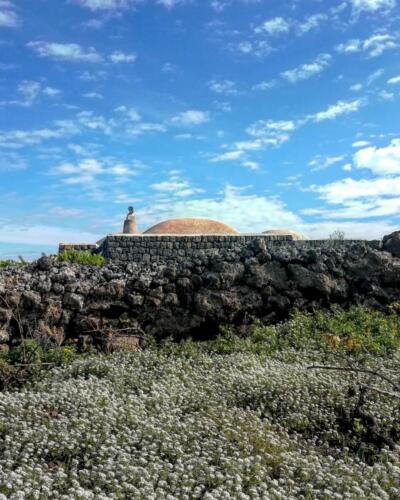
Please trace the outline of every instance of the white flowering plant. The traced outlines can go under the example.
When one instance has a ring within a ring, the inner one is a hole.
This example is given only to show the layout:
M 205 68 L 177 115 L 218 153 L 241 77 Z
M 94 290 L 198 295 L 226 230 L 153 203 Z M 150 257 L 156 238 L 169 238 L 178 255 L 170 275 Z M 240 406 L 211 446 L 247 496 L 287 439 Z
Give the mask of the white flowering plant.
M 325 353 L 317 350 L 311 351 L 281 350 L 273 356 L 246 351 L 223 354 L 192 351 L 191 356 L 168 345 L 168 352 L 154 348 L 132 354 L 122 353 L 78 359 L 66 366 L 56 368 L 43 379 L 19 390 L 0 394 L 0 499 L 138 499 L 142 500 L 239 499 L 400 499 L 400 447 L 392 429 L 400 428 L 399 400 L 385 393 L 386 383 L 382 378 L 375 382 L 382 392 L 366 393 L 363 411 L 374 418 L 375 434 L 387 437 L 387 442 L 373 443 L 364 431 L 365 422 L 360 419 L 358 429 L 346 429 L 343 409 L 356 408 L 359 395 L 351 393 L 355 375 L 350 372 L 307 369 L 311 365 L 327 363 Z M 397 355 L 373 358 L 376 368 L 389 377 L 400 370 L 400 361 Z M 366 380 L 367 374 L 358 373 L 357 378 Z

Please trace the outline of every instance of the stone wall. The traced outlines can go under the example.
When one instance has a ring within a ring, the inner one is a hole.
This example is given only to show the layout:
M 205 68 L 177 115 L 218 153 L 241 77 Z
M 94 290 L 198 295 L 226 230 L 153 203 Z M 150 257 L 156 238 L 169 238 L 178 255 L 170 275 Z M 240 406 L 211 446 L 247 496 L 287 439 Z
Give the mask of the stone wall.
M 248 234 L 246 235 L 192 235 L 184 236 L 162 235 L 111 235 L 106 238 L 98 250 L 108 259 L 116 263 L 125 264 L 129 262 L 163 262 L 176 260 L 193 259 L 207 255 L 224 255 L 233 258 L 239 258 L 240 254 L 249 244 L 258 245 L 265 245 L 271 249 L 284 246 L 292 246 L 303 249 L 336 245 L 352 245 L 356 242 L 349 240 L 343 241 L 321 240 L 298 240 L 294 241 L 292 236 L 276 236 L 257 234 Z M 363 242 L 374 248 L 379 248 L 380 241 Z
M 108 251 L 130 256 L 130 245 L 132 241 L 156 245 L 155 251 L 161 249 L 160 243 L 185 245 L 187 252 L 179 253 L 184 248 L 164 248 L 172 251 L 172 258 L 167 254 L 161 262 L 130 259 L 123 265 L 112 259 L 103 267 L 69 264 L 50 257 L 44 257 L 29 265 L 0 269 L 0 343 L 18 341 L 21 327 L 25 332 L 40 331 L 57 333 L 57 338 L 94 334 L 95 329 L 131 327 L 133 331 L 161 337 L 172 335 L 176 337 L 206 337 L 215 333 L 221 324 L 232 324 L 245 328 L 257 319 L 268 324 L 283 320 L 295 309 L 310 311 L 335 305 L 345 308 L 357 303 L 385 311 L 391 303 L 400 302 L 400 234 L 382 242 L 348 241 L 287 241 L 258 237 L 236 237 L 235 246 L 215 248 L 216 243 L 228 242 L 225 237 L 204 248 L 210 241 L 192 238 L 175 240 L 156 237 L 133 240 L 114 236 L 106 243 L 116 242 Z M 197 242 L 204 247 L 194 249 L 194 255 L 188 255 L 194 248 L 186 244 Z M 152 248 L 143 247 L 153 258 L 161 255 L 151 253 Z
M 93 252 L 97 250 L 98 249 L 98 245 L 97 244 L 75 243 L 74 244 L 68 243 L 60 243 L 59 246 L 59 253 L 62 253 L 66 251 L 73 250 L 85 252 Z

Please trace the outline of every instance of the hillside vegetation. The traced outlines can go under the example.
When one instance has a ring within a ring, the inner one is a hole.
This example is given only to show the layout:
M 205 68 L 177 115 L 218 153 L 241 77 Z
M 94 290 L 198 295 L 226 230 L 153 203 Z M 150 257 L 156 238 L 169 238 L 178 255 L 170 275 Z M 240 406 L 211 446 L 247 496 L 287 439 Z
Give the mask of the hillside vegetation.
M 0 397 L 0 498 L 121 499 L 276 499 L 305 498 L 399 499 L 400 495 L 400 454 L 399 331 L 397 315 L 385 316 L 357 308 L 349 312 L 311 316 L 298 313 L 290 322 L 276 327 L 256 326 L 249 337 L 239 338 L 228 328 L 215 341 L 177 344 L 169 341 L 137 353 L 118 353 L 108 356 L 98 355 L 80 358 L 44 374 L 41 378 L 17 391 L 4 392 Z

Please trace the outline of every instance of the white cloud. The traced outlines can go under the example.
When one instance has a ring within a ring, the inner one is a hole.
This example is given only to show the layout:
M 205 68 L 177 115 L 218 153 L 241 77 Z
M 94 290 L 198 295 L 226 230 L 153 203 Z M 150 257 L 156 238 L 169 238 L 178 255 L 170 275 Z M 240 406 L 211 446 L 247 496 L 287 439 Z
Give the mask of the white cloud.
M 159 4 L 169 9 L 174 7 L 177 5 L 186 3 L 186 0 L 157 0 L 157 4 Z
M 9 151 L 0 151 L 0 173 L 3 172 L 27 169 L 28 165 L 26 157 L 19 154 L 19 152 Z
M 131 7 L 144 3 L 144 0 L 70 0 L 70 1 L 83 7 L 85 7 L 96 13 L 104 13 L 114 15 L 118 15 L 123 11 Z M 181 4 L 185 4 L 187 0 L 155 0 L 155 4 L 156 3 L 163 6 L 169 9 Z
M 153 184 L 151 186 L 152 189 L 159 192 L 164 194 L 168 194 L 175 197 L 182 198 L 191 196 L 205 191 L 202 189 L 193 187 L 188 181 L 180 178 L 179 175 L 173 173 L 168 180 Z
M 107 57 L 115 64 L 120 63 L 125 63 L 134 62 L 137 58 L 136 54 L 130 54 L 124 53 L 120 51 L 116 51 Z
M 178 69 L 176 65 L 171 63 L 166 63 L 162 66 L 161 71 L 164 73 L 170 74 L 174 74 L 176 73 Z
M 375 12 L 382 9 L 389 10 L 393 9 L 396 5 L 396 0 L 350 0 L 353 7 L 354 13 L 358 14 L 364 11 L 367 12 Z
M 102 164 L 98 160 L 94 159 L 85 159 L 76 164 L 65 163 L 58 166 L 53 169 L 51 173 L 57 174 L 66 175 L 73 174 L 86 174 L 95 175 L 103 173 L 104 171 Z
M 60 61 L 79 62 L 87 62 L 94 63 L 102 61 L 102 57 L 92 46 L 85 50 L 79 45 L 75 43 L 66 44 L 56 43 L 52 43 L 41 41 L 30 42 L 26 45 L 35 51 L 39 56 L 53 58 Z
M 370 145 L 370 142 L 365 140 L 360 140 L 352 143 L 352 147 L 357 148 L 368 146 Z
M 363 49 L 368 52 L 370 57 L 376 57 L 382 54 L 385 50 L 397 48 L 399 45 L 397 41 L 394 36 L 387 34 L 377 34 L 368 39 L 364 41 L 363 45 Z
M 112 133 L 113 127 L 115 125 L 113 121 L 107 119 L 100 115 L 96 115 L 91 111 L 82 111 L 77 114 L 77 121 L 81 126 L 91 130 L 99 130 L 108 135 Z
M 277 83 L 276 80 L 272 80 L 268 81 L 263 81 L 257 84 L 253 85 L 252 90 L 257 91 L 267 91 L 275 87 Z
M 231 48 L 236 55 L 251 55 L 256 57 L 261 58 L 271 53 L 274 50 L 266 40 L 256 40 L 252 41 L 244 40 L 235 45 Z
M 336 208 L 333 210 L 318 209 L 308 211 L 308 215 L 318 215 L 325 218 L 348 219 L 364 219 L 374 217 L 383 217 L 397 215 L 400 209 L 400 197 L 389 197 L 391 198 L 377 197 L 379 198 L 348 200 L 343 208 Z M 306 214 L 307 212 L 302 212 Z
M 352 113 L 356 111 L 365 103 L 360 99 L 353 101 L 340 101 L 334 105 L 329 106 L 326 110 L 319 112 L 296 121 L 290 120 L 280 120 L 276 121 L 270 120 L 260 120 L 250 125 L 246 129 L 246 133 L 255 139 L 235 142 L 229 146 L 230 151 L 212 156 L 210 161 L 217 162 L 222 161 L 237 160 L 241 159 L 246 161 L 250 158 L 242 158 L 246 152 L 259 150 L 269 147 L 278 147 L 290 139 L 291 134 L 297 129 L 305 125 L 310 121 L 318 123 L 327 120 L 332 120 L 342 115 Z M 328 162 L 325 166 L 330 166 L 330 161 L 338 159 L 337 156 L 327 160 Z M 225 144 L 224 148 L 229 148 Z
M 261 167 L 260 167 L 259 163 L 252 161 L 244 161 L 241 165 L 250 170 L 251 170 L 255 171 L 260 170 Z
M 116 112 L 121 114 L 125 117 L 131 121 L 136 122 L 141 120 L 141 117 L 139 113 L 138 113 L 136 109 L 132 108 L 123 105 L 118 107 L 115 110 Z
M 0 2 L 0 27 L 11 28 L 15 28 L 20 25 L 20 21 L 16 12 L 14 4 L 10 1 L 3 0 L 5 1 Z
M 384 69 L 380 68 L 370 74 L 367 78 L 367 83 L 368 87 L 370 85 L 377 80 L 382 77 L 384 73 Z
M 219 154 L 212 157 L 211 157 L 210 161 L 214 163 L 216 163 L 228 161 L 235 161 L 241 159 L 244 154 L 244 150 L 233 150 L 235 151 L 231 151 L 224 153 Z
M 391 175 L 400 174 L 400 138 L 392 140 L 388 147 L 377 148 L 373 146 L 367 147 L 356 152 L 353 157 L 355 167 L 361 169 L 370 169 L 374 174 L 381 175 Z
M 262 139 L 254 139 L 256 140 L 238 141 L 234 143 L 234 148 L 238 150 L 245 151 L 255 151 L 260 149 L 263 147 L 264 143 Z
M 366 179 L 356 180 L 351 178 L 347 178 L 324 185 L 312 185 L 310 188 L 311 191 L 319 193 L 323 199 L 330 204 L 337 205 L 361 198 L 376 198 L 380 196 L 399 196 L 400 190 L 400 176 L 396 177 L 392 177 L 371 179 Z
M 43 87 L 41 83 L 36 81 L 28 80 L 24 80 L 19 83 L 17 90 L 21 96 L 21 98 L 12 100 L 4 101 L 0 101 L 0 107 L 5 106 L 13 105 L 25 107 L 29 107 L 33 105 L 38 99 L 42 95 L 49 97 L 54 97 L 60 94 L 62 92 L 60 90 L 47 86 Z
M 305 64 L 291 70 L 288 70 L 281 73 L 282 77 L 291 83 L 295 83 L 298 81 L 307 79 L 322 72 L 329 65 L 332 58 L 329 54 L 320 54 L 313 62 Z
M 216 100 L 212 102 L 214 103 L 213 104 L 218 111 L 225 112 L 230 112 L 232 111 L 232 107 L 230 103 L 226 101 L 220 101 Z
M 104 99 L 104 96 L 102 94 L 95 92 L 91 92 L 83 94 L 83 97 L 91 99 Z
M 229 5 L 229 2 L 225 2 L 220 0 L 212 0 L 210 3 L 211 8 L 215 11 L 219 13 L 223 11 L 225 8 L 225 7 Z
M 236 88 L 236 83 L 230 80 L 224 80 L 220 81 L 212 80 L 207 83 L 208 88 L 213 92 L 218 94 L 229 95 L 237 95 L 238 93 L 237 86 Z
M 312 238 L 327 238 L 336 230 L 343 230 L 348 238 L 361 239 L 381 239 L 384 234 L 388 234 L 397 228 L 387 221 L 371 222 L 365 222 L 333 220 L 325 220 L 314 223 L 305 222 L 300 216 L 289 210 L 283 202 L 276 196 L 271 197 L 246 193 L 244 189 L 228 185 L 219 196 L 200 199 L 193 199 L 181 200 L 176 198 L 148 206 L 138 211 L 139 217 L 143 224 L 150 226 L 162 220 L 183 217 L 207 218 L 221 221 L 244 233 L 260 232 L 274 228 L 286 228 L 300 231 Z
M 276 17 L 266 21 L 261 25 L 255 28 L 255 33 L 259 34 L 263 33 L 267 33 L 269 35 L 277 35 L 281 34 L 288 33 L 290 29 L 290 25 L 284 18 L 280 17 Z
M 370 58 L 380 56 L 385 51 L 399 47 L 398 38 L 393 35 L 385 33 L 378 33 L 365 40 L 355 39 L 350 40 L 347 42 L 340 44 L 335 47 L 335 50 L 340 53 L 348 54 L 360 52 L 365 52 Z
M 90 71 L 85 71 L 80 74 L 79 78 L 83 81 L 93 81 L 102 80 L 106 78 L 107 74 L 104 70 L 97 70 L 99 71 L 88 72 Z
M 295 130 L 296 126 L 295 122 L 290 120 L 291 121 L 283 121 L 285 120 L 278 121 L 274 121 L 270 120 L 266 121 L 260 120 L 253 125 L 248 128 L 247 131 L 249 134 L 257 137 L 263 136 L 270 133 L 271 131 L 286 132 Z
M 79 209 L 66 207 L 54 206 L 49 211 L 50 214 L 55 216 L 62 217 L 78 217 L 84 214 L 84 212 L 83 211 Z
M 350 85 L 350 90 L 354 92 L 359 92 L 363 89 L 363 85 L 361 84 L 355 84 L 351 86 Z
M 127 128 L 126 132 L 135 136 L 139 136 L 147 133 L 158 132 L 163 133 L 167 131 L 167 129 L 165 125 L 161 123 L 142 122 L 138 122 Z
M 358 39 L 351 39 L 344 43 L 338 44 L 335 48 L 336 51 L 340 53 L 346 53 L 344 54 L 359 52 L 362 50 L 362 42 Z
M 308 165 L 312 167 L 311 171 L 319 171 L 334 165 L 340 162 L 344 159 L 344 156 L 337 156 L 325 157 L 318 155 L 311 160 Z
M 344 232 L 346 238 L 353 239 L 365 239 L 369 240 L 374 239 L 381 240 L 383 236 L 397 230 L 397 226 L 385 220 L 377 222 L 366 222 L 348 221 L 326 220 L 311 224 L 305 224 L 299 227 L 311 238 L 328 238 L 330 234 L 338 230 Z
M 89 9 L 95 12 L 98 11 L 117 11 L 122 10 L 128 8 L 131 2 L 130 0 L 72 0 L 73 2 Z
M 250 168 L 251 163 L 245 156 L 246 153 L 263 149 L 269 146 L 275 147 L 279 146 L 288 140 L 291 132 L 296 129 L 296 124 L 292 121 L 274 121 L 270 120 L 266 121 L 260 120 L 250 125 L 246 130 L 247 134 L 255 139 L 249 140 L 235 142 L 230 146 L 231 150 L 223 153 L 216 154 L 210 158 L 210 162 L 219 162 L 243 160 L 242 164 L 245 166 L 243 162 L 248 162 L 247 167 Z
M 90 156 L 90 153 L 88 148 L 80 144 L 76 144 L 70 143 L 69 145 L 68 143 L 68 148 L 72 151 L 77 155 L 82 156 Z
M 395 77 L 390 78 L 387 82 L 388 84 L 393 85 L 400 84 L 400 75 Z
M 91 243 L 99 240 L 103 235 L 82 231 L 75 229 L 42 225 L 26 226 L 8 225 L 0 226 L 0 242 L 7 243 L 45 245 L 57 246 L 61 242 L 78 242 Z
M 332 120 L 337 118 L 338 116 L 345 115 L 358 111 L 363 104 L 363 100 L 360 99 L 352 101 L 339 101 L 335 104 L 330 106 L 324 111 L 308 116 L 305 120 L 310 120 L 315 122 L 319 122 L 327 120 Z
M 212 198 L 181 200 L 174 199 L 173 202 L 157 203 L 157 207 L 153 205 L 139 211 L 140 220 L 145 224 L 151 225 L 162 220 L 181 217 L 207 218 L 221 221 L 242 232 L 260 232 L 275 227 L 288 227 L 297 230 L 303 222 L 301 218 L 289 210 L 282 201 L 275 197 L 258 196 L 244 193 L 242 189 L 227 185 L 218 197 Z
M 47 86 L 42 89 L 43 94 L 44 94 L 50 97 L 55 97 L 61 94 L 62 93 L 61 90 L 49 86 Z
M 328 16 L 325 14 L 314 14 L 316 15 L 312 15 L 303 22 L 302 23 L 298 25 L 297 29 L 300 35 L 302 35 L 308 33 L 308 32 L 318 28 L 323 22 L 328 20 Z
M 190 126 L 203 124 L 209 121 L 209 113 L 204 111 L 196 110 L 189 110 L 180 113 L 172 118 L 171 121 L 174 125 L 181 126 Z
M 20 83 L 18 87 L 18 91 L 23 97 L 27 106 L 31 105 L 36 99 L 40 93 L 41 89 L 41 84 L 38 82 L 25 80 Z
M 0 146 L 3 148 L 17 149 L 41 143 L 44 141 L 54 139 L 60 139 L 79 133 L 79 128 L 72 122 L 68 120 L 61 120 L 53 122 L 53 128 L 32 129 L 28 131 L 19 129 L 2 132 L 0 130 Z
M 52 168 L 49 172 L 53 175 L 57 175 L 62 177 L 62 183 L 69 185 L 75 185 L 82 184 L 84 187 L 91 188 L 96 180 L 99 176 L 112 176 L 116 182 L 122 179 L 137 175 L 137 169 L 134 164 L 133 167 L 121 163 L 113 164 L 108 160 L 107 162 L 98 160 L 94 158 L 86 158 L 74 163 L 64 163 Z
M 110 168 L 109 168 L 107 173 L 114 175 L 118 177 L 123 177 L 125 178 L 130 176 L 137 175 L 137 173 L 135 172 L 127 166 L 122 164 L 118 164 L 114 166 Z
M 382 90 L 378 95 L 383 100 L 390 101 L 394 99 L 395 95 L 394 93 L 388 92 L 386 90 Z

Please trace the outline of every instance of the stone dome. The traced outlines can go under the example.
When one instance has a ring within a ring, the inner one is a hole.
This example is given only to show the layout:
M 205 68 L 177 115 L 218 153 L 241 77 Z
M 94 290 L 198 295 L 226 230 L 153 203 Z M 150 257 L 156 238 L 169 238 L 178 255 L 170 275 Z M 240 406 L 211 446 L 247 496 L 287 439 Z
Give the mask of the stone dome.
M 175 219 L 164 221 L 152 227 L 143 233 L 145 234 L 152 235 L 221 235 L 228 234 L 235 235 L 239 234 L 236 230 L 223 223 L 217 221 L 205 219 L 181 218 L 183 219 Z
M 306 240 L 307 238 L 306 236 L 298 232 L 286 229 L 271 229 L 273 230 L 268 230 L 262 233 L 262 234 L 274 236 L 292 236 L 294 240 Z

